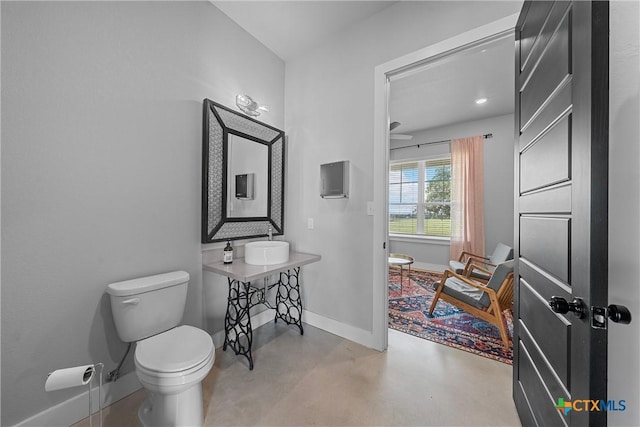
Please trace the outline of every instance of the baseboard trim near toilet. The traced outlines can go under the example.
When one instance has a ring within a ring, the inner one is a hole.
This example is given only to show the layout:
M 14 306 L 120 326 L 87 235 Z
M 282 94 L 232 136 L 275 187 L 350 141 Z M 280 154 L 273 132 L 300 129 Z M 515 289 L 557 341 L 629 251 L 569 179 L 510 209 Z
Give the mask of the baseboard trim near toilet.
M 369 331 L 353 326 L 322 316 L 310 311 L 303 310 L 303 322 L 328 332 L 346 339 L 368 347 L 373 348 L 373 336 L 372 331 Z
M 88 417 L 89 391 L 86 391 L 67 400 L 60 403 L 16 424 L 15 427 L 50 426 L 68 426 Z M 134 371 L 120 377 L 116 382 L 108 383 L 102 385 L 102 394 L 103 408 L 142 388 L 142 387 Z M 99 410 L 98 401 L 98 381 L 96 377 L 95 385 L 92 389 L 92 402 L 93 406 L 92 410 L 93 414 Z
M 364 330 L 323 316 L 307 310 L 303 310 L 303 322 L 338 336 L 368 347 L 373 348 L 373 336 L 371 331 Z M 272 310 L 265 310 L 259 313 L 251 316 L 251 322 L 253 330 L 269 322 L 274 320 L 274 315 Z M 216 348 L 222 347 L 224 343 L 224 330 L 214 333 L 212 336 L 213 341 Z

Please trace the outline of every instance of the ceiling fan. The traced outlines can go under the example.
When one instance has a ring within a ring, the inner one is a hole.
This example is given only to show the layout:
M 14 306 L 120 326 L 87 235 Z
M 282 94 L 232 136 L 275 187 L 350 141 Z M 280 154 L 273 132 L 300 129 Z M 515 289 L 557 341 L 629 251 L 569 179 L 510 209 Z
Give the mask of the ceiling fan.
M 413 135 L 406 134 L 390 133 L 390 139 L 395 140 L 411 140 L 413 137 Z M 399 122 L 395 121 L 390 123 L 390 132 L 391 132 L 396 128 L 400 126 L 402 124 Z

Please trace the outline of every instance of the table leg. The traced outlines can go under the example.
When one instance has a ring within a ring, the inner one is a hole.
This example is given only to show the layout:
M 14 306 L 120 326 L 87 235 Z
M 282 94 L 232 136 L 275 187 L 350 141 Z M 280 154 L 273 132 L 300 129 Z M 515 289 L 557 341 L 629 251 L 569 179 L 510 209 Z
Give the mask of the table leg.
M 276 308 L 275 323 L 279 319 L 290 325 L 297 325 L 302 336 L 304 333 L 302 322 L 302 304 L 299 286 L 299 280 L 300 266 L 286 272 L 281 272 L 279 282 L 277 286 L 276 301 Z
M 250 295 L 249 288 L 250 284 L 233 279 L 229 276 L 229 292 L 227 310 L 225 317 L 225 340 L 223 346 L 223 351 L 226 351 L 227 346 L 231 347 L 237 355 L 243 355 L 248 359 L 250 371 L 253 369 L 253 362 L 251 350 L 252 344 L 252 329 L 250 315 Z

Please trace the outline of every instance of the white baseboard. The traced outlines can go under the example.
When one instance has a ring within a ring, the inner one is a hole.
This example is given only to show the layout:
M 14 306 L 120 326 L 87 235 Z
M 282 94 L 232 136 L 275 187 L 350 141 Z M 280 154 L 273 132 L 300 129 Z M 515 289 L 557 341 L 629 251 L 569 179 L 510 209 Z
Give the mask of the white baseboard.
M 305 323 L 346 339 L 350 340 L 368 347 L 373 347 L 373 336 L 371 331 L 367 331 L 317 314 L 307 310 L 303 310 L 303 323 Z M 256 329 L 274 319 L 274 314 L 272 310 L 265 310 L 257 314 L 251 316 L 252 329 Z M 224 329 L 212 335 L 213 340 L 216 348 L 221 347 L 224 343 Z
M 371 348 L 374 348 L 373 331 L 369 331 L 340 322 L 317 314 L 307 310 L 303 310 L 303 322 L 346 339 Z
M 15 425 L 17 427 L 48 426 L 69 426 L 89 416 L 89 391 L 88 390 L 78 395 L 45 410 Z M 124 375 L 115 382 L 107 383 L 102 385 L 102 406 L 103 408 L 142 388 L 142 387 L 134 371 Z M 92 413 L 99 411 L 98 400 L 98 378 L 94 379 L 94 386 L 91 391 L 92 395 Z
M 303 323 L 305 323 L 346 339 L 350 340 L 368 347 L 373 347 L 373 336 L 371 331 L 367 331 L 317 314 L 307 310 L 303 310 Z M 252 329 L 256 329 L 274 319 L 274 314 L 272 310 L 265 310 L 257 314 L 251 316 Z M 221 347 L 224 343 L 224 329 L 212 335 L 213 340 L 216 348 Z
M 450 268 L 446 265 L 435 264 L 429 263 L 419 262 L 415 262 L 412 267 L 415 268 L 432 271 L 437 272 L 442 272 L 447 269 Z

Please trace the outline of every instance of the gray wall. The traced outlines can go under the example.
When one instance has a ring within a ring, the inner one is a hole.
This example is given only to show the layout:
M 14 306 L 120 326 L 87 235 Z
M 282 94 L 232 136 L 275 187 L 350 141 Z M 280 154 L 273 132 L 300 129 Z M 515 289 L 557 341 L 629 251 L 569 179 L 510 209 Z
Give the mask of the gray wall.
M 399 2 L 331 39 L 318 48 L 287 62 L 286 81 L 286 131 L 289 136 L 289 153 L 287 191 L 287 236 L 298 250 L 321 254 L 323 261 L 305 267 L 303 297 L 307 310 L 365 331 L 372 331 L 372 309 L 373 289 L 382 283 L 373 283 L 372 247 L 373 243 L 373 216 L 367 216 L 366 201 L 373 201 L 374 68 L 380 64 L 519 11 L 522 2 Z M 335 200 L 320 199 L 319 192 L 319 164 L 348 159 L 351 163 L 351 186 L 349 199 Z M 315 228 L 308 231 L 306 224 L 309 217 L 315 218 Z
M 12 425 L 84 390 L 44 393 L 46 373 L 58 368 L 103 361 L 107 370 L 113 370 L 127 347 L 116 336 L 105 287 L 110 282 L 177 269 L 187 270 L 192 275 L 184 321 L 195 326 L 203 324 L 200 224 L 202 100 L 207 97 L 232 107 L 236 93 L 246 93 L 271 106 L 271 112 L 261 118 L 278 128 L 284 125 L 284 62 L 207 2 L 2 2 L 2 384 L 2 425 Z M 133 370 L 130 356 L 124 372 Z
M 637 282 L 640 275 L 640 164 L 640 66 L 640 2 L 610 2 L 610 158 L 609 205 L 609 303 L 627 305 L 634 317 L 631 325 L 617 325 L 609 322 L 608 359 L 608 399 L 627 400 L 627 409 L 622 412 L 608 412 L 608 426 L 640 426 L 640 321 L 640 287 Z
M 418 144 L 422 142 L 437 141 L 493 133 L 493 138 L 484 140 L 483 146 L 484 158 L 484 180 L 485 244 L 487 253 L 491 253 L 497 244 L 501 242 L 513 247 L 513 172 L 513 148 L 514 120 L 513 113 L 491 118 L 446 126 L 416 133 L 410 143 L 403 141 L 396 146 Z M 442 265 L 447 265 L 450 258 L 448 242 L 411 242 L 401 238 L 391 238 L 390 251 L 412 255 L 419 262 Z M 391 151 L 392 160 L 409 159 L 449 152 L 448 144 L 437 144 Z

